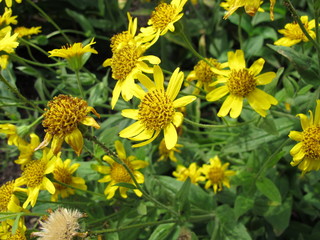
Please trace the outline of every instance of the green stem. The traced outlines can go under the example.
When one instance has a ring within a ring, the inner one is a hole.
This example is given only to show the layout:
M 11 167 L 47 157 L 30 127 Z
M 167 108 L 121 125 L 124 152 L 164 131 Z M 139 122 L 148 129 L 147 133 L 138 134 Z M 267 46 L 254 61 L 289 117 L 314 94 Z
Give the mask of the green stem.
M 45 11 L 44 11 L 36 4 L 31 0 L 27 0 L 27 2 L 39 11 L 47 21 L 51 23 L 61 34 L 66 40 L 70 45 L 72 43 L 70 39 L 69 38 L 55 22 L 50 16 L 45 13 Z
M 81 83 L 79 74 L 79 70 L 75 70 L 77 82 L 80 93 L 80 95 L 84 100 L 85 96 Z
M 49 56 L 49 53 L 44 50 L 38 46 L 29 41 L 28 41 L 23 38 L 19 38 L 19 41 L 36 49 L 44 54 L 44 55 Z
M 94 136 L 91 135 L 87 133 L 83 136 L 88 140 L 93 142 L 99 146 L 104 150 L 106 154 L 114 158 L 114 160 L 122 165 L 126 170 L 129 174 L 133 181 L 135 186 L 136 187 L 142 192 L 142 196 L 148 200 L 149 200 L 160 207 L 167 210 L 173 214 L 173 215 L 178 217 L 179 215 L 178 213 L 160 202 L 147 193 L 140 185 L 137 181 L 133 173 L 127 164 L 123 161 L 113 152 L 108 148 Z
M 32 102 L 30 101 L 21 94 L 17 88 L 13 86 L 3 77 L 1 73 L 0 74 L 0 81 L 4 83 L 9 89 L 12 92 L 16 95 L 25 103 L 29 105 L 36 110 L 40 112 L 44 112 L 43 111 L 40 107 L 36 105 Z
M 60 62 L 50 64 L 46 64 L 32 61 L 21 57 L 15 54 L 11 54 L 10 57 L 14 59 L 12 60 L 22 61 L 20 62 L 25 62 L 32 65 L 44 67 L 52 67 L 64 65 L 66 63 Z
M 238 32 L 238 35 L 240 47 L 240 49 L 243 49 L 243 41 L 242 30 L 241 26 L 242 20 L 242 16 L 243 14 L 241 13 L 237 15 L 239 16 Z

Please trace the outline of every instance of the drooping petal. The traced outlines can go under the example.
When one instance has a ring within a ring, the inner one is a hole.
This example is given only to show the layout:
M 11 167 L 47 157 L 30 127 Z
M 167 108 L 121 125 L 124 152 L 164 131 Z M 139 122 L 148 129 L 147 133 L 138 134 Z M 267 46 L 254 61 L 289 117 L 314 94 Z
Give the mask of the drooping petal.
M 151 80 L 150 78 L 145 75 L 141 73 L 138 73 L 136 76 L 138 79 L 148 90 L 149 92 L 152 88 L 153 90 L 156 86 Z
M 64 137 L 59 137 L 58 135 L 54 135 L 53 138 L 51 145 L 51 149 L 52 149 L 54 155 L 56 155 L 61 151 L 61 147 L 64 140 Z
M 243 104 L 243 98 L 240 96 L 235 96 L 234 95 L 233 100 L 230 113 L 230 117 L 235 118 L 237 118 L 240 114 L 242 110 Z
M 42 185 L 43 189 L 46 189 L 49 193 L 54 194 L 56 190 L 54 184 L 46 177 L 44 177 L 42 181 Z
M 87 116 L 80 122 L 85 125 L 95 127 L 93 128 L 99 129 L 100 127 L 100 126 L 93 117 L 89 116 Z
M 228 115 L 229 112 L 232 106 L 233 99 L 233 95 L 229 95 L 225 100 L 222 105 L 217 115 L 220 117 L 224 117 L 224 116 Z
M 288 134 L 289 138 L 290 138 L 296 141 L 302 141 L 303 139 L 303 134 L 302 132 L 294 131 L 290 131 L 289 136 Z
M 150 143 L 159 135 L 160 131 L 156 131 L 153 136 L 153 137 L 146 141 L 133 145 L 132 147 L 140 147 L 146 145 Z
M 153 136 L 154 132 L 154 130 L 148 130 L 146 129 L 141 132 L 141 133 L 134 137 L 131 137 L 130 140 L 137 141 L 141 141 L 149 139 Z
M 83 146 L 83 137 L 81 131 L 77 128 L 75 128 L 72 132 L 65 137 L 65 141 L 71 146 L 78 156 L 80 156 Z
M 124 81 L 121 80 L 117 81 L 117 82 L 114 88 L 112 93 L 111 108 L 114 109 L 114 107 L 119 98 L 121 91 L 123 82 Z
M 174 125 L 170 123 L 164 128 L 164 136 L 166 148 L 169 150 L 173 148 L 176 144 L 178 139 L 177 131 Z
M 36 147 L 34 151 L 36 151 L 45 147 L 49 144 L 53 136 L 54 135 L 52 135 L 48 133 L 46 133 L 46 134 L 43 141 L 42 141 L 38 147 Z
M 300 142 L 298 143 L 290 150 L 290 154 L 292 155 L 296 155 L 297 154 L 302 150 L 303 144 L 304 143 Z

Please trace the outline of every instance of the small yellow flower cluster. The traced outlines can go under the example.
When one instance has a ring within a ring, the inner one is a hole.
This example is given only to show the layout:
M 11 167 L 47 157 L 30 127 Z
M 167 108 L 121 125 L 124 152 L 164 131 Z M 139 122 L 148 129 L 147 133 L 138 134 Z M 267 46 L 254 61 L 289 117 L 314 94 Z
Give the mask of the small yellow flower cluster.
M 190 178 L 191 183 L 198 185 L 199 182 L 206 182 L 204 186 L 206 190 L 212 186 L 215 193 L 223 189 L 223 185 L 230 189 L 230 184 L 229 177 L 234 175 L 237 173 L 232 170 L 228 170 L 229 163 L 222 164 L 218 156 L 215 156 L 209 160 L 211 164 L 203 164 L 202 167 L 198 167 L 198 166 L 195 162 L 190 164 L 188 168 L 187 168 L 182 165 L 178 165 L 176 171 L 173 172 L 173 176 L 174 176 L 180 181 L 185 181 Z

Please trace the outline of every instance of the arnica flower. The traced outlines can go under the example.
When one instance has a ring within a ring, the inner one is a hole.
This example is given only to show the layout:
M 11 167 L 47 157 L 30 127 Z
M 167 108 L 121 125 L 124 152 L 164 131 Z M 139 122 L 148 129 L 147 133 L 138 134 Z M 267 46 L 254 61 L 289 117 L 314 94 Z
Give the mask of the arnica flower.
M 1 186 L 0 189 L 0 212 L 21 212 L 22 210 L 19 199 L 15 196 L 14 192 L 20 191 L 25 192 L 26 192 L 26 189 L 20 188 L 17 184 L 15 180 L 11 180 L 13 181 L 8 181 Z
M 16 222 L 12 219 L 8 219 L 0 222 L 0 239 L 7 240 L 27 240 L 25 232 L 27 228 L 26 227 L 24 222 L 24 218 L 20 218 L 18 224 L 17 229 L 16 227 L 14 234 L 13 231 L 13 227 L 15 223 Z
M 165 144 L 165 140 L 163 138 L 162 141 L 160 143 L 158 148 L 160 157 L 159 157 L 158 161 L 161 161 L 169 159 L 174 162 L 177 162 L 177 159 L 175 155 L 175 152 L 180 153 L 181 151 L 181 150 L 177 148 L 180 148 L 184 146 L 180 144 L 176 144 L 172 149 L 168 150 Z
M 36 134 L 32 133 L 30 135 L 30 143 L 25 141 L 26 140 L 21 139 L 18 146 L 17 146 L 20 152 L 20 154 L 17 160 L 13 161 L 17 164 L 19 164 L 23 166 L 28 163 L 32 159 L 35 149 L 39 146 L 40 142 L 40 140 L 38 136 Z
M 14 29 L 14 33 L 18 33 L 18 37 L 21 37 L 19 38 L 26 36 L 28 36 L 29 39 L 31 36 L 31 35 L 35 35 L 41 33 L 41 26 L 35 27 L 27 28 L 23 26 L 19 27 L 18 27 Z
M 107 197 L 107 199 L 111 199 L 115 194 L 115 193 L 119 188 L 119 192 L 122 198 L 127 198 L 127 192 L 128 188 L 121 186 L 115 184 L 122 183 L 127 183 L 135 185 L 130 175 L 126 169 L 123 165 L 115 161 L 109 156 L 104 156 L 103 159 L 105 161 L 110 165 L 108 166 L 96 166 L 95 168 L 98 172 L 107 175 L 98 181 L 101 182 L 109 182 L 105 189 L 104 193 Z M 120 160 L 126 164 L 132 172 L 138 184 L 144 183 L 144 175 L 140 172 L 138 170 L 147 166 L 149 164 L 143 160 L 139 160 L 134 156 L 127 156 L 126 152 L 123 145 L 120 141 L 116 141 L 115 146 L 117 154 Z M 140 197 L 142 196 L 142 192 L 137 189 L 133 189 L 135 194 Z
M 97 54 L 98 52 L 90 46 L 94 44 L 95 44 L 94 39 L 93 39 L 86 45 L 84 47 L 82 43 L 75 43 L 71 45 L 64 46 L 60 49 L 55 49 L 51 51 L 49 51 L 49 57 L 58 57 L 66 59 L 70 67 L 75 71 L 77 71 L 81 69 L 85 62 L 83 58 L 84 54 L 88 53 L 92 53 Z
M 0 124 L 0 133 L 6 134 L 8 141 L 7 140 L 8 145 L 13 145 L 18 146 L 21 139 L 18 134 L 17 131 L 17 127 L 15 125 L 11 124 L 7 123 L 9 124 Z
M 134 41 L 135 35 L 136 37 L 137 25 L 137 18 L 132 19 L 132 18 L 129 12 L 128 11 L 127 15 L 129 23 L 128 24 L 128 30 L 126 31 L 124 31 L 113 36 L 112 35 L 110 47 L 113 53 L 117 51 L 119 49 L 121 49 L 121 47 L 126 45 L 132 41 Z
M 174 32 L 175 30 L 174 23 L 181 19 L 183 15 L 182 11 L 185 4 L 186 4 L 187 0 L 172 0 L 170 4 L 164 3 L 160 3 L 155 9 L 152 13 L 150 19 L 148 20 L 148 24 L 149 26 L 144 28 L 140 28 L 141 34 L 142 36 L 151 37 L 156 41 L 159 37 L 160 36 L 165 34 L 169 31 Z
M 143 55 L 146 50 L 146 46 L 137 42 L 133 41 L 124 45 L 115 52 L 113 53 L 112 58 L 106 59 L 103 64 L 104 67 L 110 66 L 112 70 L 112 78 L 116 80 L 117 82 L 113 90 L 112 95 L 111 105 L 112 109 L 113 109 L 120 96 L 120 92 L 125 101 L 129 101 L 133 96 L 131 89 L 135 83 L 134 82 L 138 73 L 152 73 L 153 68 L 148 66 L 148 65 L 145 61 L 149 62 L 151 64 L 158 64 L 162 61 L 157 57 L 152 55 L 148 55 L 144 56 Z M 121 45 L 121 43 L 117 43 L 117 46 Z
M 254 16 L 258 10 L 259 11 L 263 12 L 264 10 L 259 6 L 264 2 L 260 0 L 227 0 L 219 5 L 227 10 L 227 12 L 224 17 L 224 19 L 226 19 L 234 13 L 238 8 L 243 7 L 244 7 L 246 13 L 250 15 L 250 16 Z M 270 19 L 273 20 L 274 20 L 274 15 L 273 11 L 276 0 L 270 0 Z
M 100 115 L 96 112 L 94 108 L 89 106 L 86 101 L 79 98 L 60 94 L 60 95 L 53 98 L 48 104 L 49 109 L 45 109 L 45 113 L 43 115 L 44 119 L 42 124 L 45 129 L 46 134 L 43 141 L 35 150 L 37 150 L 46 147 L 52 139 L 51 149 L 55 155 L 60 152 L 62 144 L 64 141 L 71 146 L 78 156 L 80 155 L 83 147 L 83 137 L 81 132 L 78 128 L 79 123 L 99 129 L 100 127 L 96 121 L 92 117 L 86 115 L 90 112 L 94 113 L 98 117 L 100 118 Z
M 257 88 L 258 85 L 265 85 L 271 82 L 277 75 L 273 72 L 267 72 L 259 75 L 263 67 L 265 60 L 261 58 L 255 61 L 250 68 L 246 68 L 246 64 L 243 51 L 238 49 L 236 52 L 228 52 L 228 65 L 231 70 L 221 70 L 212 68 L 212 71 L 219 75 L 214 85 L 221 83 L 225 85 L 216 88 L 207 94 L 206 99 L 209 101 L 215 101 L 223 97 L 229 93 L 229 95 L 225 100 L 218 113 L 218 117 L 223 117 L 229 114 L 233 118 L 237 118 L 241 113 L 243 105 L 243 99 L 246 98 L 253 109 L 262 116 L 266 117 L 266 112 L 272 105 L 276 105 L 278 102 L 274 97 Z
M 317 104 L 314 116 L 312 111 L 309 111 L 311 117 L 308 117 L 304 114 L 299 114 L 297 115 L 300 119 L 303 132 L 295 131 L 290 131 L 289 138 L 299 142 L 291 149 L 290 153 L 293 157 L 291 164 L 293 166 L 297 166 L 301 170 L 303 174 L 310 171 L 315 170 L 320 170 L 320 141 L 319 143 L 320 135 L 320 100 L 317 100 Z
M 45 149 L 43 152 L 43 157 L 39 160 L 33 160 L 28 163 L 23 170 L 21 177 L 15 180 L 18 186 L 27 185 L 27 192 L 28 196 L 27 200 L 23 203 L 23 208 L 26 208 L 30 203 L 33 208 L 36 203 L 38 196 L 40 190 L 47 190 L 50 194 L 54 194 L 55 190 L 54 184 L 47 178 L 47 174 L 52 173 L 54 169 L 56 158 L 53 154 L 51 150 Z
M 284 29 L 281 29 L 277 31 L 285 36 L 274 42 L 275 45 L 277 45 L 289 47 L 301 42 L 301 41 L 306 42 L 310 41 L 309 40 L 303 32 L 297 22 L 292 22 L 294 23 L 289 23 L 285 25 Z M 311 30 L 315 28 L 315 20 L 308 21 L 308 16 L 301 16 L 301 21 L 303 24 L 305 29 L 313 39 L 317 36 L 316 35 L 314 31 Z
M 18 34 L 16 33 L 12 35 L 11 34 L 11 29 L 9 28 L 4 28 L 8 30 L 7 31 L 3 37 L 1 37 L 0 42 L 0 51 L 3 51 L 9 53 L 13 53 L 15 49 L 19 44 L 17 40 Z M 2 34 L 4 32 L 1 32 L 1 36 Z
M 201 170 L 195 162 L 194 162 L 190 164 L 188 168 L 182 165 L 178 165 L 175 171 L 172 173 L 174 177 L 175 177 L 180 181 L 186 181 L 189 177 L 191 182 L 191 183 L 196 184 L 197 186 L 198 182 L 205 181 L 206 179 L 202 174 Z
M 12 24 L 14 25 L 18 23 L 17 18 L 16 20 L 17 16 L 12 16 L 12 10 L 13 9 L 5 7 L 5 13 L 4 11 L 3 15 L 0 16 L 0 26 L 4 25 L 8 25 Z
M 12 0 L 5 0 L 6 6 L 9 8 L 13 7 L 12 6 Z M 15 2 L 20 3 L 23 1 L 21 0 L 15 0 Z M 0 4 L 2 1 L 3 0 L 0 0 Z
M 68 159 L 63 162 L 60 157 L 55 162 L 55 166 L 53 172 L 53 178 L 58 181 L 71 186 L 72 188 L 62 185 L 58 183 L 54 183 L 55 189 L 56 189 L 55 193 L 51 196 L 51 201 L 57 201 L 59 195 L 63 198 L 65 198 L 76 193 L 74 188 L 85 190 L 87 190 L 87 187 L 83 178 L 73 176 L 73 175 L 80 165 L 79 163 L 75 163 L 70 166 L 72 160 Z
M 75 209 L 59 208 L 53 212 L 49 215 L 48 219 L 44 221 L 40 221 L 41 227 L 40 226 L 41 232 L 34 232 L 30 235 L 39 237 L 38 240 L 71 240 L 77 237 L 81 237 L 82 238 L 86 237 L 87 233 L 82 233 L 78 232 L 80 226 L 78 222 L 80 218 L 86 217 L 84 216 L 86 215 Z
M 217 78 L 217 74 L 215 73 L 211 70 L 211 66 L 203 60 L 200 60 L 195 66 L 193 71 L 190 72 L 186 79 L 188 81 L 198 80 L 197 81 L 196 88 L 193 93 L 193 94 L 197 94 L 201 91 L 198 89 L 204 89 L 204 91 L 209 92 L 215 88 L 209 85 Z M 222 69 L 228 66 L 228 63 L 222 63 L 224 64 L 219 63 L 216 59 L 212 58 L 206 58 L 207 61 L 213 66 L 218 69 Z
M 213 186 L 213 189 L 215 193 L 222 190 L 223 189 L 223 185 L 227 187 L 228 188 L 230 188 L 229 177 L 235 175 L 236 173 L 237 172 L 231 170 L 227 170 L 229 165 L 229 163 L 224 163 L 223 166 L 218 156 L 215 156 L 209 160 L 211 164 L 204 164 L 201 171 L 205 174 L 205 179 L 206 177 L 207 181 L 204 187 L 207 189 Z
M 140 82 L 147 88 L 147 92 L 137 85 L 134 86 L 133 90 L 135 96 L 141 100 L 138 109 L 126 109 L 121 112 L 123 116 L 137 121 L 128 127 L 122 130 L 119 134 L 121 138 L 128 138 L 135 141 L 145 141 L 132 146 L 134 147 L 138 147 L 146 145 L 153 141 L 163 129 L 164 134 L 165 144 L 168 150 L 170 150 L 177 144 L 178 136 L 176 128 L 182 124 L 183 119 L 183 115 L 181 112 L 177 112 L 176 109 L 185 106 L 195 100 L 196 96 L 185 96 L 175 100 L 180 90 L 185 75 L 178 68 L 173 72 L 166 91 L 164 88 L 164 77 L 161 69 L 158 65 L 154 65 L 154 82 L 150 80 L 147 76 L 141 74 L 137 76 Z

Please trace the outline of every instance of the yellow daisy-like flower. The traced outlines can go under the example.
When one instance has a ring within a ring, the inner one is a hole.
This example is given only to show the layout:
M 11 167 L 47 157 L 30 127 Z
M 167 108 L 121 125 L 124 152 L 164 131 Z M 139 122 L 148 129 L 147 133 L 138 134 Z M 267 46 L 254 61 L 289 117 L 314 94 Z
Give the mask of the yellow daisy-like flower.
M 293 157 L 291 164 L 293 166 L 297 166 L 301 170 L 303 174 L 310 171 L 315 170 L 320 170 L 320 141 L 319 143 L 320 135 L 320 100 L 317 100 L 317 104 L 314 116 L 312 111 L 309 111 L 311 117 L 308 117 L 304 114 L 299 114 L 297 115 L 300 119 L 303 132 L 295 131 L 290 131 L 289 138 L 299 142 L 291 149 L 290 153 Z
M 14 25 L 18 23 L 17 18 L 16 20 L 17 16 L 12 16 L 12 10 L 13 9 L 5 7 L 5 12 L 0 17 L 0 25 L 4 25 L 3 24 L 7 25 L 14 24 Z
M 83 147 L 83 137 L 81 131 L 77 128 L 80 123 L 85 125 L 94 127 L 97 129 L 101 128 L 96 121 L 92 117 L 86 115 L 90 112 L 94 113 L 96 116 L 100 118 L 100 115 L 96 112 L 94 108 L 89 106 L 86 101 L 79 98 L 60 94 L 60 95 L 53 98 L 48 104 L 49 109 L 45 109 L 45 113 L 43 115 L 44 119 L 42 124 L 45 129 L 46 134 L 44 139 L 42 143 L 34 150 L 37 150 L 46 147 L 52 139 L 51 149 L 55 155 L 60 152 L 62 144 L 65 141 L 71 146 L 78 156 L 80 155 Z
M 15 223 L 16 222 L 12 219 L 8 219 L 0 222 L 0 239 L 7 240 L 27 240 L 27 238 L 25 232 L 27 228 L 26 227 L 24 222 L 24 218 L 20 218 L 18 224 L 17 229 L 16 227 L 14 235 L 13 233 L 13 227 Z
M 32 159 L 35 149 L 39 146 L 40 142 L 40 140 L 38 136 L 36 134 L 32 133 L 30 135 L 30 143 L 26 142 L 25 140 L 21 139 L 18 146 L 17 146 L 20 152 L 20 154 L 17 160 L 13 161 L 17 164 L 19 164 L 23 166 L 28 163 Z
M 163 138 L 159 145 L 158 150 L 159 148 L 159 152 L 160 158 L 159 157 L 158 161 L 162 161 L 168 159 L 168 157 L 171 161 L 176 162 L 177 162 L 177 157 L 176 159 L 175 152 L 181 153 L 181 150 L 177 148 L 180 148 L 184 146 L 180 144 L 176 144 L 172 149 L 168 150 L 165 144 L 165 140 Z
M 195 100 L 196 96 L 185 96 L 175 100 L 180 90 L 185 75 L 177 68 L 173 73 L 171 77 L 166 92 L 164 88 L 164 78 L 162 70 L 158 65 L 154 65 L 154 82 L 150 80 L 147 76 L 141 74 L 137 76 L 140 82 L 147 88 L 147 92 L 137 85 L 134 86 L 133 91 L 135 96 L 141 100 L 138 109 L 127 109 L 122 111 L 122 116 L 133 119 L 137 121 L 128 127 L 124 129 L 119 133 L 120 137 L 127 138 L 136 141 L 145 141 L 132 146 L 134 147 L 139 147 L 148 144 L 154 140 L 163 129 L 164 133 L 165 144 L 168 150 L 170 150 L 177 144 L 178 136 L 176 128 L 182 124 L 183 119 L 183 115 L 181 112 L 177 112 L 176 109 L 185 106 Z
M 78 189 L 87 190 L 87 187 L 83 178 L 73 176 L 74 172 L 77 170 L 80 165 L 79 163 L 75 163 L 70 166 L 72 160 L 68 159 L 63 162 L 60 157 L 58 158 L 55 163 L 55 167 L 53 171 L 53 178 L 58 181 L 76 188 Z M 75 189 L 62 185 L 58 183 L 54 183 L 55 189 L 56 189 L 55 193 L 51 196 L 51 201 L 57 201 L 59 195 L 63 198 L 65 198 L 71 195 L 75 195 Z
M 223 185 L 227 187 L 228 188 L 230 188 L 229 177 L 235 175 L 236 173 L 237 172 L 231 170 L 227 170 L 230 163 L 226 163 L 222 165 L 220 160 L 218 156 L 215 156 L 209 160 L 211 164 L 204 164 L 201 171 L 205 174 L 205 178 L 208 180 L 205 185 L 205 189 L 209 189 L 212 185 L 215 193 L 222 190 L 223 189 Z
M 12 7 L 12 0 L 5 0 L 6 6 L 10 8 Z M 15 0 L 15 2 L 20 3 L 23 1 L 21 0 Z M 3 1 L 1 0 L 0 0 L 1 3 Z
M 49 51 L 49 57 L 58 57 L 66 59 L 73 70 L 77 70 L 81 69 L 84 63 L 83 58 L 82 58 L 85 53 L 92 53 L 97 54 L 98 52 L 90 46 L 94 44 L 95 44 L 94 39 L 93 39 L 86 45 L 84 47 L 82 43 L 75 43 L 71 45 L 64 46 L 60 49 L 55 49 L 51 51 Z
M 197 81 L 196 88 L 193 93 L 193 94 L 197 94 L 201 91 L 198 89 L 203 88 L 205 92 L 209 92 L 214 89 L 214 87 L 209 85 L 217 78 L 217 74 L 215 73 L 211 70 L 211 66 L 204 61 L 205 60 L 200 60 L 195 66 L 193 71 L 190 72 L 186 79 L 188 81 L 198 80 Z M 219 63 L 216 59 L 212 58 L 206 58 L 207 61 L 216 68 L 218 69 L 222 69 L 228 66 L 228 63 L 222 63 L 224 64 Z
M 260 0 L 226 0 L 219 5 L 227 10 L 227 12 L 224 17 L 224 19 L 226 19 L 234 13 L 238 8 L 243 7 L 244 7 L 245 10 L 247 14 L 251 15 L 249 16 L 254 16 L 258 10 L 259 11 L 263 12 L 264 10 L 259 6 L 264 2 Z M 270 0 L 270 16 L 271 20 L 274 20 L 274 15 L 273 11 L 276 0 Z
M 26 189 L 20 188 L 15 180 L 14 180 L 4 183 L 0 188 L 0 212 L 21 212 L 22 210 L 19 199 L 15 196 L 14 192 L 19 191 L 27 192 L 26 191 Z
M 30 38 L 31 35 L 35 35 L 41 33 L 41 26 L 34 27 L 28 28 L 27 28 L 23 26 L 19 27 L 18 27 L 14 29 L 14 33 L 18 33 L 18 37 L 22 37 L 27 36 Z
M 121 186 L 114 185 L 120 183 L 127 183 L 135 185 L 130 175 L 123 165 L 116 162 L 110 157 L 105 155 L 102 160 L 106 161 L 110 166 L 96 166 L 95 170 L 96 170 L 100 173 L 107 175 L 98 181 L 101 182 L 110 182 L 105 189 L 104 193 L 107 197 L 107 199 L 111 199 L 115 194 L 115 192 L 119 189 L 120 196 L 127 199 L 127 192 L 128 188 Z M 148 163 L 142 160 L 138 160 L 135 156 L 127 156 L 126 152 L 123 145 L 120 141 L 116 141 L 115 146 L 118 157 L 127 165 L 132 172 L 138 184 L 144 183 L 144 175 L 140 172 L 136 170 L 146 167 Z M 142 196 L 142 192 L 137 189 L 133 189 L 135 194 L 140 197 Z
M 301 41 L 306 42 L 310 41 L 309 40 L 302 31 L 298 23 L 294 22 L 293 23 L 289 23 L 285 25 L 284 29 L 281 29 L 277 31 L 285 36 L 281 38 L 274 42 L 275 45 L 285 46 L 289 47 L 301 42 Z M 317 36 L 316 35 L 314 31 L 311 30 L 315 28 L 315 20 L 308 21 L 308 16 L 301 16 L 301 22 L 303 23 L 304 27 L 309 34 L 313 39 Z
M 17 40 L 18 34 L 16 33 L 12 35 L 11 34 L 11 28 L 4 28 L 8 30 L 7 31 L 3 37 L 1 37 L 0 42 L 0 51 L 3 51 L 9 53 L 13 53 L 15 49 L 19 44 Z
M 145 62 L 146 61 L 152 64 L 159 64 L 161 60 L 157 57 L 152 55 L 142 56 L 146 50 L 146 46 L 140 43 L 134 41 L 128 43 L 124 45 L 113 54 L 112 58 L 106 59 L 103 64 L 104 67 L 111 66 L 112 72 L 112 78 L 118 81 L 117 82 L 113 90 L 111 104 L 112 109 L 118 100 L 121 92 L 122 97 L 125 101 L 129 101 L 133 96 L 132 89 L 134 84 L 134 80 L 138 73 L 152 73 L 153 68 L 148 66 Z M 119 43 L 116 44 L 119 46 Z
M 123 46 L 124 46 L 133 41 L 135 37 L 137 29 L 137 18 L 132 19 L 132 18 L 129 12 L 127 14 L 129 23 L 128 24 L 128 30 L 126 31 L 124 31 L 115 35 L 111 38 L 111 42 L 110 46 L 113 53 L 115 52 Z
M 50 194 L 54 194 L 55 190 L 54 184 L 47 178 L 47 174 L 52 173 L 54 169 L 56 158 L 53 154 L 51 150 L 45 149 L 43 152 L 43 157 L 39 160 L 33 160 L 28 163 L 23 170 L 21 177 L 15 180 L 18 186 L 27 185 L 27 192 L 28 196 L 27 200 L 23 203 L 23 208 L 26 208 L 30 203 L 33 208 L 36 203 L 40 190 L 47 190 Z
M 160 36 L 165 34 L 169 31 L 174 32 L 175 30 L 174 23 L 181 19 L 183 15 L 182 11 L 185 4 L 186 4 L 187 0 L 172 0 L 170 4 L 164 3 L 160 3 L 155 9 L 152 13 L 150 18 L 148 21 L 148 27 L 139 29 L 141 30 L 141 35 L 148 37 L 152 37 L 155 42 L 159 37 Z
M 34 232 L 30 235 L 33 237 L 35 236 L 39 237 L 38 240 L 70 240 L 74 239 L 78 237 L 82 239 L 86 237 L 87 233 L 82 233 L 78 232 L 80 226 L 78 222 L 80 218 L 86 217 L 84 216 L 86 215 L 75 209 L 58 208 L 53 212 L 51 212 L 48 218 L 44 221 L 40 221 L 41 227 L 40 226 L 41 232 Z
M 193 163 L 191 163 L 188 168 L 182 165 L 178 165 L 176 171 L 172 172 L 173 176 L 177 178 L 177 180 L 182 181 L 186 181 L 188 177 L 189 178 L 190 178 L 191 183 L 195 184 L 197 185 L 199 181 L 204 181 L 207 179 L 203 176 L 202 175 L 201 168 L 199 168 L 195 162 Z
M 241 113 L 243 105 L 243 99 L 246 98 L 253 109 L 262 116 L 266 117 L 266 112 L 272 105 L 276 105 L 278 102 L 275 98 L 256 87 L 259 85 L 265 85 L 271 82 L 277 75 L 273 72 L 268 72 L 259 75 L 263 67 L 265 60 L 261 58 L 255 61 L 250 68 L 246 68 L 246 64 L 243 51 L 238 49 L 236 52 L 228 52 L 228 63 L 230 70 L 221 70 L 212 68 L 212 71 L 219 75 L 217 81 L 215 81 L 214 85 L 221 83 L 225 85 L 216 88 L 207 94 L 206 99 L 209 101 L 215 101 L 230 93 L 222 105 L 217 116 L 222 117 L 228 115 L 230 111 L 231 118 L 237 118 Z
M 17 132 L 17 127 L 15 125 L 11 124 L 7 123 L 9 124 L 0 124 L 0 133 L 6 134 L 8 141 L 7 140 L 8 145 L 13 145 L 18 146 L 20 141 L 22 140 L 19 136 Z

